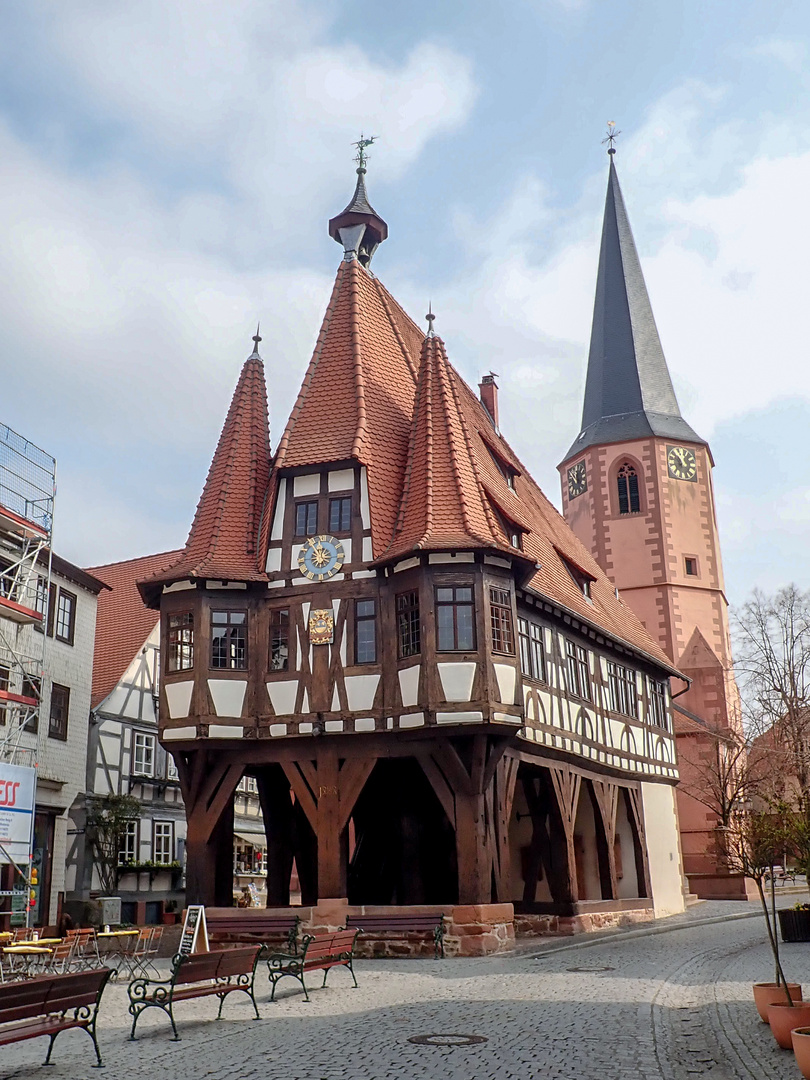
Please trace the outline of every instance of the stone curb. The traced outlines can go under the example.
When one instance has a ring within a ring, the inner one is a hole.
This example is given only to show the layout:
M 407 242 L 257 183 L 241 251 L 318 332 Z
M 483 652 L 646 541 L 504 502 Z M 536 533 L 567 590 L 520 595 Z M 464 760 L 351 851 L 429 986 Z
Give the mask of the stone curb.
M 744 912 L 696 919 L 674 925 L 653 925 L 646 928 L 619 928 L 583 935 L 588 940 L 580 940 L 563 945 L 550 946 L 534 953 L 515 954 L 515 959 L 528 960 L 535 960 L 560 953 L 590 947 L 620 938 L 631 939 L 692 929 L 693 927 L 724 923 L 732 921 L 763 917 L 762 909 L 751 912 Z

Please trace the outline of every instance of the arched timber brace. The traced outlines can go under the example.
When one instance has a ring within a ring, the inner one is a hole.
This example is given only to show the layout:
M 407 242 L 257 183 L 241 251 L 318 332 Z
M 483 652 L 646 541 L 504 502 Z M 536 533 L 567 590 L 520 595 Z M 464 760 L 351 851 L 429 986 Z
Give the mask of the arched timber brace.
M 652 897 L 652 888 L 649 865 L 649 861 L 644 822 L 641 789 L 637 786 L 624 788 L 624 794 L 628 818 L 633 835 L 635 861 L 639 896 Z
M 458 872 L 458 899 L 461 904 L 477 904 L 510 900 L 510 856 L 508 832 L 519 762 L 516 757 L 505 756 L 508 740 L 478 735 L 471 739 L 439 740 L 429 751 L 419 755 L 420 764 L 455 831 Z
M 181 788 L 187 814 L 187 864 L 186 897 L 188 903 L 227 906 L 232 905 L 233 857 L 233 795 L 243 773 L 243 765 L 226 762 L 205 750 L 176 755 Z
M 346 828 L 357 800 L 376 762 L 376 758 L 353 758 L 340 761 L 336 747 L 319 746 L 316 758 L 282 762 L 282 766 L 296 799 L 311 826 L 317 840 L 318 898 L 343 898 L 347 896 L 347 865 L 348 849 Z
M 574 901 L 578 899 L 579 895 L 575 854 L 574 833 L 582 776 L 563 766 L 550 765 L 549 770 L 561 817 L 566 840 L 567 864 L 567 899 Z
M 618 805 L 619 789 L 615 783 L 593 779 L 589 784 L 594 813 L 597 841 L 597 848 L 600 878 L 603 899 L 618 899 L 618 880 L 615 853 L 616 825 Z

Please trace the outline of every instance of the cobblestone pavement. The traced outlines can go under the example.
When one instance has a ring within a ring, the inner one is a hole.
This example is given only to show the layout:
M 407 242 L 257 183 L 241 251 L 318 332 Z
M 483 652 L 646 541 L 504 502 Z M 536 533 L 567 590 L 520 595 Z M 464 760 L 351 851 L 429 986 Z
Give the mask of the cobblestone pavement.
M 365 961 L 357 963 L 359 988 L 354 990 L 345 970 L 332 971 L 327 990 L 314 989 L 307 1005 L 291 979 L 280 985 L 277 1003 L 270 1004 L 265 972 L 258 976 L 260 1021 L 252 1020 L 249 1002 L 234 994 L 224 1007 L 225 1019 L 216 1023 L 216 1002 L 210 999 L 178 1005 L 180 1043 L 171 1042 L 168 1021 L 156 1011 L 140 1020 L 137 1042 L 129 1043 L 126 986 L 109 986 L 100 1015 L 100 1040 L 109 1075 L 134 1080 L 225 1078 L 229 1080 L 410 1080 L 439 1077 L 443 1080 L 674 1080 L 798 1080 L 793 1054 L 780 1050 L 754 1010 L 750 983 L 771 977 L 771 964 L 759 917 L 704 924 L 693 918 L 671 932 L 617 936 L 581 947 L 581 941 L 553 944 L 538 956 L 434 961 Z M 72 1031 L 57 1039 L 54 1067 L 40 1074 L 48 1080 L 97 1080 L 89 1038 Z M 0 1077 L 29 1078 L 37 1074 L 47 1046 L 45 1039 L 4 1047 L 0 1059 Z M 787 975 L 810 983 L 810 944 L 785 946 Z M 418 1044 L 409 1040 L 425 1035 L 481 1035 L 484 1041 L 464 1046 Z M 742 905 L 728 904 L 721 910 L 738 913 Z

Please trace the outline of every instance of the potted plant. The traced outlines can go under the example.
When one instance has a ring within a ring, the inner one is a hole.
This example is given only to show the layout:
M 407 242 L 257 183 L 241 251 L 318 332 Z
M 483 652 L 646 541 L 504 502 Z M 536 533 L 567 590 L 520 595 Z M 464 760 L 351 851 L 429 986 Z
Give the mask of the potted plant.
M 173 899 L 165 900 L 164 909 L 161 916 L 163 925 L 174 925 L 177 921 L 177 901 Z
M 776 925 L 775 895 L 772 887 L 770 909 L 765 893 L 765 880 L 768 875 L 773 883 L 773 866 L 778 862 L 785 847 L 786 827 L 784 807 L 779 803 L 767 812 L 750 810 L 736 815 L 732 824 L 719 832 L 719 841 L 729 869 L 752 879 L 756 885 L 764 915 L 768 942 L 774 959 L 775 981 L 771 983 L 760 983 L 754 985 L 754 997 L 760 1017 L 769 1023 L 777 1041 L 783 1048 L 791 1048 L 791 1029 L 810 1024 L 810 1003 L 801 1001 L 801 985 L 788 983 L 782 967 Z

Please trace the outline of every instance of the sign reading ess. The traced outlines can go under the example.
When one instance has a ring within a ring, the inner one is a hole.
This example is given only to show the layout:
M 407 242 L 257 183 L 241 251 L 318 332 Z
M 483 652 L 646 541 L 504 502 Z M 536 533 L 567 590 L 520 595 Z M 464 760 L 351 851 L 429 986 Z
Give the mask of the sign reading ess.
M 31 832 L 35 801 L 36 769 L 0 763 L 0 844 L 5 850 L 0 849 L 0 863 L 8 863 L 9 857 L 19 863 L 27 863 L 30 853 Z

